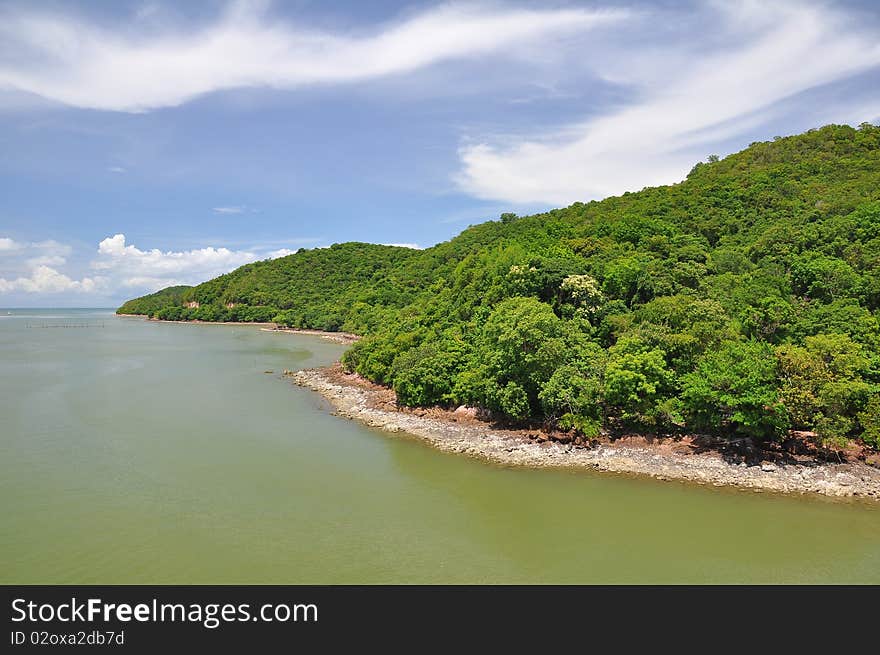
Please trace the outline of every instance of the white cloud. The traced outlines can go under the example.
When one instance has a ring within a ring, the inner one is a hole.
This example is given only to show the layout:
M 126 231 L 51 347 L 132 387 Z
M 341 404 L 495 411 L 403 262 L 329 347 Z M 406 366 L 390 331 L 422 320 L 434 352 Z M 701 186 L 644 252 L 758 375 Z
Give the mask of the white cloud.
M 66 257 L 59 255 L 42 255 L 25 260 L 27 264 L 32 267 L 43 266 L 52 266 L 54 267 L 63 265 L 67 262 Z
M 71 246 L 52 240 L 36 242 L 16 242 L 9 238 L 0 238 L 0 251 L 7 255 L 2 261 L 5 275 L 0 275 L 0 294 L 47 294 L 71 292 L 100 294 L 105 298 L 134 295 L 180 284 L 198 284 L 251 262 L 280 257 L 296 252 L 288 247 L 267 251 L 268 244 L 237 250 L 224 247 L 209 247 L 178 251 L 153 249 L 145 250 L 128 243 L 124 234 L 117 234 L 101 240 L 88 266 L 92 273 L 79 278 L 59 271 L 58 267 L 64 266 L 73 250 Z M 320 240 L 315 238 L 291 238 L 284 242 L 289 244 L 312 243 Z
M 110 172 L 120 174 L 127 172 L 127 169 L 123 167 L 119 166 L 112 166 L 107 169 L 109 173 Z
M 423 248 L 419 244 L 415 243 L 383 243 L 382 245 L 400 247 L 412 249 L 420 250 Z
M 51 266 L 63 264 L 72 250 L 70 246 L 53 240 L 49 240 L 38 242 L 18 242 L 12 239 L 4 237 L 0 239 L 0 253 L 30 257 L 25 260 L 30 266 L 45 265 Z
M 213 210 L 215 213 L 224 214 L 240 214 L 245 212 L 246 208 L 242 206 L 222 206 L 220 207 L 214 207 Z
M 528 41 L 548 39 L 550 35 L 583 30 L 624 17 L 626 12 L 573 9 L 534 10 L 472 5 L 444 5 L 383 26 L 372 33 L 330 33 L 268 19 L 258 3 L 236 2 L 215 23 L 199 28 L 188 26 L 174 31 L 138 30 L 137 20 L 128 28 L 108 28 L 64 16 L 8 9 L 0 18 L 0 37 L 14 56 L 0 63 L 0 88 L 7 87 L 76 107 L 135 112 L 182 104 L 199 95 L 223 89 L 258 86 L 283 88 L 322 83 L 345 83 L 411 72 L 443 61 L 489 55 L 512 55 Z
M 0 277 L 0 293 L 15 293 L 40 294 L 69 292 L 90 293 L 101 289 L 105 281 L 100 277 L 84 277 L 78 280 L 70 277 L 58 271 L 57 267 L 65 264 L 72 249 L 69 245 L 52 240 L 36 242 L 17 242 L 4 237 L 0 242 L 0 250 L 10 253 L 13 258 L 12 265 L 13 274 L 9 277 Z M 11 262 L 4 261 L 5 269 Z
M 516 140 L 471 142 L 460 149 L 462 168 L 455 180 L 463 190 L 478 197 L 520 203 L 538 202 L 564 204 L 682 180 L 695 161 L 704 159 L 713 145 L 746 133 L 773 117 L 774 105 L 805 91 L 852 76 L 880 66 L 880 37 L 825 6 L 799 3 L 711 3 L 714 25 L 704 31 L 711 36 L 709 44 L 690 33 L 676 48 L 666 44 L 660 50 L 635 43 L 616 54 L 606 52 L 607 78 L 634 86 L 636 100 L 597 117 L 545 133 Z M 696 53 L 694 43 L 703 49 Z
M 91 264 L 93 269 L 113 278 L 116 284 L 127 287 L 158 287 L 176 284 L 201 282 L 260 258 L 255 253 L 248 251 L 237 251 L 222 247 L 209 247 L 184 251 L 162 251 L 158 249 L 142 250 L 133 245 L 127 245 L 124 233 L 103 239 L 99 244 L 97 257 Z
M 8 252 L 17 250 L 21 248 L 21 244 L 18 243 L 12 239 L 4 237 L 0 237 L 0 252 Z
M 85 277 L 80 280 L 74 280 L 49 266 L 39 265 L 26 277 L 21 277 L 11 280 L 0 278 L 0 293 L 10 293 L 14 292 L 37 293 L 88 292 L 95 292 L 103 281 L 98 277 Z
M 66 257 L 72 252 L 72 248 L 69 244 L 64 244 L 54 240 L 45 240 L 43 241 L 30 243 L 29 247 L 37 250 L 48 256 L 55 256 Z

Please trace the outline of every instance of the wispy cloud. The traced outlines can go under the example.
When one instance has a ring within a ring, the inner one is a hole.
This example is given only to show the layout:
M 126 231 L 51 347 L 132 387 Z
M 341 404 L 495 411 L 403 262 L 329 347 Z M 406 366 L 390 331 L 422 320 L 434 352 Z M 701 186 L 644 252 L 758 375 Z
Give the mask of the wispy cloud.
M 219 90 L 246 87 L 292 88 L 309 84 L 350 82 L 406 73 L 444 61 L 488 55 L 509 55 L 525 43 L 555 34 L 584 30 L 622 18 L 626 12 L 573 9 L 520 9 L 486 5 L 447 4 L 366 32 L 331 33 L 269 19 L 258 2 L 235 2 L 214 24 L 146 34 L 133 25 L 110 28 L 59 14 L 6 10 L 0 18 L 0 36 L 13 56 L 0 63 L 0 85 L 76 107 L 134 112 L 179 105 L 197 96 Z
M 72 249 L 69 245 L 53 240 L 47 240 L 36 242 L 20 242 L 7 237 L 0 237 L 0 253 L 8 253 L 18 255 L 24 255 L 32 258 L 28 261 L 36 261 L 42 258 L 53 258 L 63 262 L 70 253 Z
M 880 36 L 841 12 L 823 5 L 788 2 L 769 3 L 753 1 L 740 3 L 716 2 L 708 5 L 706 39 L 694 33 L 676 43 L 651 44 L 621 43 L 614 52 L 606 52 L 607 70 L 596 71 L 611 81 L 632 87 L 633 101 L 582 122 L 507 140 L 475 139 L 460 149 L 461 169 L 456 178 L 460 188 L 477 197 L 520 203 L 564 204 L 681 180 L 696 160 L 704 159 L 713 145 L 746 133 L 777 115 L 778 105 L 797 94 L 880 67 Z M 848 119 L 850 112 L 844 107 L 838 112 Z M 662 15 L 650 19 L 660 23 Z
M 119 166 L 112 166 L 107 169 L 108 171 L 113 173 L 122 174 L 127 172 L 127 169 L 123 167 Z
M 245 212 L 246 208 L 242 206 L 221 206 L 212 208 L 212 211 L 219 214 L 240 214 Z

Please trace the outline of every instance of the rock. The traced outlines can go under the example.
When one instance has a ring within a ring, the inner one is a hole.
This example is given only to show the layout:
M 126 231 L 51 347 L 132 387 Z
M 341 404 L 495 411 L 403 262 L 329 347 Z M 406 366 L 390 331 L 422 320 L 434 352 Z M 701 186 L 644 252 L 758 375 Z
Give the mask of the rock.
M 285 371 L 299 385 L 316 390 L 331 402 L 335 414 L 393 432 L 408 432 L 447 452 L 465 453 L 495 462 L 535 467 L 581 466 L 599 470 L 641 474 L 664 479 L 684 479 L 714 485 L 736 485 L 756 491 L 765 490 L 806 493 L 814 492 L 831 496 L 858 495 L 876 500 L 880 494 L 880 472 L 864 465 L 845 467 L 820 463 L 811 467 L 776 464 L 769 460 L 762 461 L 758 450 L 749 447 L 748 461 L 728 461 L 716 453 L 704 455 L 662 451 L 652 447 L 636 448 L 611 446 L 609 442 L 591 441 L 580 435 L 552 435 L 536 430 L 512 430 L 486 431 L 485 427 L 471 421 L 470 417 L 483 418 L 487 411 L 464 405 L 445 415 L 423 410 L 408 412 L 395 407 L 385 396 L 373 397 L 371 390 L 334 382 L 318 371 Z M 450 422 L 452 416 L 458 417 L 461 422 Z M 762 475 L 778 470 L 778 475 Z

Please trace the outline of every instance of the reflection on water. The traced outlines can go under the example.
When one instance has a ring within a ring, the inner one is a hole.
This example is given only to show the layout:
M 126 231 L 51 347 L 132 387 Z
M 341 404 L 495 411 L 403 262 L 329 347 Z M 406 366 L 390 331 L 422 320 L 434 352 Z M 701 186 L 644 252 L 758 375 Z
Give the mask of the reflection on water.
M 880 582 L 880 508 L 867 504 L 744 492 L 578 471 L 536 471 L 501 467 L 431 450 L 413 439 L 381 433 L 331 415 L 321 398 L 280 378 L 282 369 L 321 365 L 338 357 L 344 347 L 311 336 L 270 334 L 251 327 L 161 324 L 91 312 L 108 326 L 101 330 L 28 330 L 24 325 L 42 313 L 29 310 L 0 323 L 0 495 L 0 582 L 164 583 L 596 582 Z M 53 310 L 45 313 L 78 320 L 83 313 Z

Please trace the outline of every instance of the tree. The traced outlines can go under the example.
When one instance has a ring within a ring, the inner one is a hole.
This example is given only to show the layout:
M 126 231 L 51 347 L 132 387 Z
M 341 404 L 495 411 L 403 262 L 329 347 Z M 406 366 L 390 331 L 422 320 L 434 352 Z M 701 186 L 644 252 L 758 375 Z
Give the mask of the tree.
M 863 353 L 863 347 L 844 334 L 822 334 L 806 338 L 803 346 L 788 344 L 776 348 L 780 380 L 780 397 L 794 425 L 802 429 L 815 430 L 823 443 L 837 443 L 858 431 L 857 414 L 864 409 L 873 387 L 863 379 L 870 365 Z
M 582 311 L 586 318 L 591 318 L 595 316 L 603 300 L 603 296 L 596 279 L 589 275 L 569 275 L 563 279 L 560 288 L 565 296 L 575 308 Z
M 487 401 L 494 408 L 506 413 L 514 404 L 521 415 L 523 393 L 530 412 L 539 410 L 538 396 L 540 389 L 564 359 L 565 348 L 562 323 L 549 306 L 533 298 L 515 297 L 499 303 L 492 312 L 483 328 L 478 351 L 479 357 L 486 365 L 486 370 L 490 385 L 487 389 Z M 515 387 L 508 387 L 509 383 L 514 383 Z
M 651 348 L 640 339 L 628 337 L 621 340 L 610 349 L 604 376 L 605 400 L 608 406 L 618 411 L 623 419 L 646 423 L 654 423 L 656 403 L 671 389 L 674 373 L 667 368 L 663 351 L 656 348 Z
M 858 418 L 863 431 L 861 437 L 864 442 L 870 446 L 880 449 L 880 391 L 876 391 L 867 403 L 865 409 L 859 413 Z
M 718 430 L 725 427 L 736 433 L 763 439 L 781 436 L 789 426 L 789 419 L 776 387 L 776 364 L 771 346 L 755 341 L 742 342 L 724 342 L 717 351 L 708 352 L 699 360 L 695 371 L 682 377 L 682 402 L 694 427 Z
M 861 278 L 848 263 L 838 258 L 811 253 L 796 258 L 792 265 L 791 273 L 794 291 L 799 294 L 827 302 L 844 297 L 857 296 L 861 291 Z
M 590 438 L 596 436 L 605 420 L 604 378 L 607 354 L 598 344 L 587 342 L 572 350 L 572 357 L 569 363 L 560 366 L 543 386 L 539 394 L 539 399 L 545 415 L 550 421 L 563 429 L 574 429 Z
M 453 392 L 454 380 L 464 362 L 464 349 L 461 343 L 451 340 L 442 340 L 438 342 L 427 341 L 398 355 L 394 360 L 391 367 L 391 376 L 398 403 L 407 406 L 426 406 L 438 404 L 449 404 L 457 401 Z

